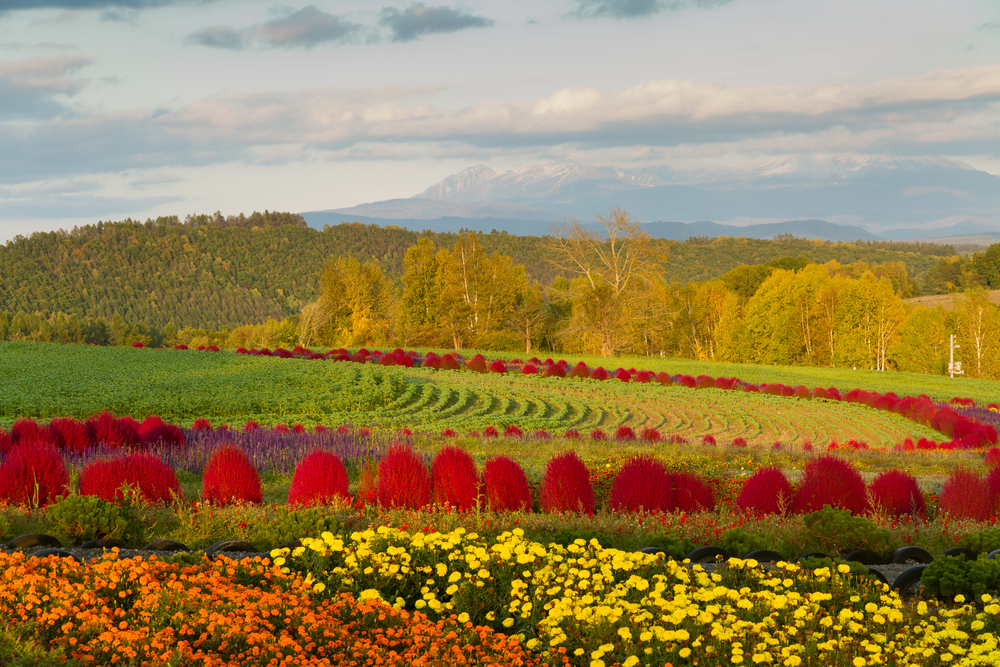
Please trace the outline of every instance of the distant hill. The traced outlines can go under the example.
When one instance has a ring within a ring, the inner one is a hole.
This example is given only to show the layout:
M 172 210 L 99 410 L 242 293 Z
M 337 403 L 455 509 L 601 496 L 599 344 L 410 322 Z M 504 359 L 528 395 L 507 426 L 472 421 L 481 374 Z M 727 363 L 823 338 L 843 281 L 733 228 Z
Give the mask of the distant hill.
M 0 311 L 51 314 L 60 312 L 81 317 L 123 318 L 127 321 L 161 327 L 172 321 L 176 326 L 215 329 L 287 317 L 318 296 L 319 277 L 326 262 L 335 256 L 352 255 L 363 261 L 376 260 L 399 286 L 406 250 L 425 236 L 446 249 L 455 246 L 461 224 L 456 220 L 450 232 L 418 232 L 405 229 L 389 220 L 390 227 L 356 223 L 334 224 L 334 215 L 323 231 L 307 226 L 301 217 L 287 213 L 267 213 L 248 216 L 190 216 L 182 223 L 177 217 L 89 225 L 70 231 L 35 233 L 0 246 Z M 804 257 L 813 262 L 904 262 L 911 279 L 918 280 L 943 256 L 955 254 L 950 246 L 872 241 L 839 243 L 784 237 L 773 240 L 725 237 L 709 238 L 703 235 L 681 242 L 657 240 L 654 247 L 664 258 L 663 277 L 682 283 L 714 279 L 741 264 L 762 264 L 781 257 Z M 548 286 L 558 276 L 545 238 L 546 226 L 536 221 L 517 221 L 529 235 L 482 233 L 479 240 L 486 251 L 511 256 L 531 277 Z M 477 229 L 490 231 L 500 220 L 484 218 Z
M 784 234 L 800 238 L 833 241 L 879 240 L 882 238 L 859 227 L 839 225 L 820 220 L 798 220 L 794 221 L 739 226 L 719 224 L 707 221 L 690 223 L 674 222 L 645 222 L 641 228 L 654 239 L 685 240 L 694 237 L 722 237 L 770 239 Z M 487 233 L 494 230 L 516 235 L 540 235 L 549 233 L 549 228 L 562 220 L 554 215 L 547 220 L 508 219 L 492 217 L 471 217 L 445 216 L 434 218 L 387 218 L 367 217 L 347 212 L 355 209 L 343 209 L 335 211 L 304 212 L 300 214 L 312 228 L 321 229 L 325 226 L 354 222 L 384 226 L 396 226 L 413 231 L 431 231 L 439 233 L 453 233 L 464 229 Z M 599 231 L 591 219 L 583 221 L 585 225 Z M 390 200 L 394 202 L 404 202 L 412 200 Z
M 918 297 L 904 300 L 908 303 L 928 307 L 933 307 L 940 306 L 949 311 L 953 309 L 956 300 L 961 300 L 963 293 L 956 293 L 954 294 L 931 295 Z M 1000 290 L 993 290 L 989 292 L 989 299 L 992 304 L 1000 305 Z

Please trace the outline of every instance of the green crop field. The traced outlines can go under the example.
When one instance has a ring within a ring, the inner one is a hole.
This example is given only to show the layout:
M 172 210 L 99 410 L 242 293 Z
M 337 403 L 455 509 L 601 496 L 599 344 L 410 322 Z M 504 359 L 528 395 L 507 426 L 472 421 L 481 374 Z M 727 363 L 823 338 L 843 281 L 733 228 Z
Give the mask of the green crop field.
M 664 434 L 696 439 L 708 433 L 725 442 L 741 436 L 751 444 L 865 441 L 874 447 L 891 445 L 907 437 L 940 437 L 938 433 L 894 415 L 855 404 L 818 400 L 812 401 L 712 389 L 692 389 L 646 384 L 488 374 L 261 357 L 221 353 L 25 343 L 0 343 L 0 423 L 7 425 L 19 417 L 89 416 L 104 410 L 140 418 L 153 413 L 175 423 L 189 424 L 198 417 L 238 426 L 251 418 L 263 424 L 292 423 L 333 425 L 345 422 L 377 428 L 408 427 L 429 432 L 449 428 L 462 432 L 515 425 L 527 432 L 601 429 L 609 433 L 621 425 L 656 429 Z M 944 387 L 962 388 L 960 394 L 986 400 L 995 383 L 964 380 L 949 385 L 940 378 L 927 377 L 929 387 L 915 383 L 924 376 L 831 370 L 742 366 L 655 359 L 613 359 L 617 364 L 688 374 L 705 373 L 751 380 L 886 391 L 950 398 Z M 594 365 L 610 360 L 587 359 Z

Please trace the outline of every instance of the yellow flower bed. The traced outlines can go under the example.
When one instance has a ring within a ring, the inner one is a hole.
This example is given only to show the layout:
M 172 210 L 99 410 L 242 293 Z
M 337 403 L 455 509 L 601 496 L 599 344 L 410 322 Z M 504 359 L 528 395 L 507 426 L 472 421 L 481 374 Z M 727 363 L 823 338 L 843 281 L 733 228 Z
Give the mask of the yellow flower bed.
M 450 615 L 518 635 L 531 650 L 553 658 L 564 651 L 574 664 L 601 666 L 758 664 L 779 665 L 1000 665 L 1000 604 L 992 598 L 940 608 L 930 603 L 907 604 L 883 584 L 849 575 L 847 567 L 806 570 L 784 562 L 769 570 L 751 560 L 730 559 L 726 567 L 713 574 L 653 555 L 601 548 L 596 540 L 564 546 L 539 544 L 525 539 L 521 529 L 505 532 L 492 544 L 460 528 L 450 533 L 412 533 L 385 527 L 352 534 L 348 541 L 326 532 L 318 539 L 303 538 L 301 549 L 272 551 L 275 564 L 284 571 L 304 571 L 320 596 L 350 591 L 365 599 L 380 598 L 393 606 L 417 608 L 432 617 Z

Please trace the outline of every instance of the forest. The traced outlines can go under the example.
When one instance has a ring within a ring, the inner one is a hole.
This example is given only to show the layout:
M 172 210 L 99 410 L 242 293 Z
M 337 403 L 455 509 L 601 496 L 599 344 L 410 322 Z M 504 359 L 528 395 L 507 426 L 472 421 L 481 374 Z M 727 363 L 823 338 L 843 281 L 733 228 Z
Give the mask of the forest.
M 996 337 L 970 335 L 970 306 L 949 311 L 912 307 L 901 300 L 919 295 L 967 292 L 960 304 L 982 301 L 979 330 L 997 330 L 996 308 L 979 294 L 1000 286 L 1000 244 L 966 258 L 949 246 L 884 242 L 835 243 L 803 239 L 692 238 L 685 242 L 648 239 L 627 212 L 615 210 L 602 217 L 603 237 L 582 228 L 553 229 L 544 237 L 465 233 L 442 234 L 355 223 L 312 229 L 298 215 L 265 211 L 247 216 L 206 215 L 111 222 L 17 238 L 0 248 L 0 338 L 124 345 L 193 343 L 227 345 L 392 345 L 532 351 L 663 354 L 703 359 L 944 372 L 948 332 L 965 336 L 964 356 L 976 358 L 969 372 L 990 378 L 999 363 Z M 625 284 L 621 266 L 601 262 L 617 252 L 632 253 Z

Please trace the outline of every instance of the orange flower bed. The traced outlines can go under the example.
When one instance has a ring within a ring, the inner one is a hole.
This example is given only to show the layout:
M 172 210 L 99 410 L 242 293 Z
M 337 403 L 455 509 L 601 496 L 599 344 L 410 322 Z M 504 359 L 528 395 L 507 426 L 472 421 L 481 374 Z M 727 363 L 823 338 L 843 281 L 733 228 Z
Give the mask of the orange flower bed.
M 0 554 L 0 615 L 21 641 L 36 641 L 52 649 L 60 647 L 85 664 L 244 666 L 325 665 L 541 665 L 540 658 L 528 653 L 517 639 L 453 617 L 432 623 L 422 614 L 396 610 L 380 601 L 357 602 L 349 593 L 320 601 L 301 577 L 282 574 L 268 560 L 236 561 L 225 559 L 205 560 L 193 565 L 152 559 L 105 560 L 84 566 L 64 557 L 29 558 L 22 554 Z

